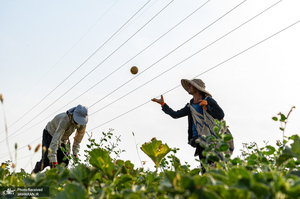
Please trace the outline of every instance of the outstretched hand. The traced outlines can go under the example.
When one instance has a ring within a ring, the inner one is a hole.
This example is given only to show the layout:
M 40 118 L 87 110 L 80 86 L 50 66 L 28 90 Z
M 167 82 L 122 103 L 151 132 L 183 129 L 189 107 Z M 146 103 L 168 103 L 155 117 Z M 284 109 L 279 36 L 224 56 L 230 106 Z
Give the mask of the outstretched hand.
M 150 100 L 156 102 L 162 105 L 164 105 L 165 102 L 164 101 L 163 95 L 162 94 L 160 99 L 158 99 L 154 98 Z

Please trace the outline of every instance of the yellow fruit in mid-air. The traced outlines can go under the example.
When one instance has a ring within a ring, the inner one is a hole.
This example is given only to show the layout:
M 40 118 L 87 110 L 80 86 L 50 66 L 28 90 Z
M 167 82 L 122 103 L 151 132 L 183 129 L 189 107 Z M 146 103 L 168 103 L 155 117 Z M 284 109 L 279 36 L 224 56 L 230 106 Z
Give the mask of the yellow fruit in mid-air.
M 132 74 L 137 74 L 138 72 L 138 68 L 135 66 L 133 66 L 133 68 L 132 66 L 130 70 Z

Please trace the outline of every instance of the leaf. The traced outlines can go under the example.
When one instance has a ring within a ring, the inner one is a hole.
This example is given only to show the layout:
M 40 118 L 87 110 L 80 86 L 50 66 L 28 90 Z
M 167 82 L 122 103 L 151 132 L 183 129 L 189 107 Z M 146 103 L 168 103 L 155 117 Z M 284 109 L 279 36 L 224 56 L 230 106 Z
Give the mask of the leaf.
M 231 188 L 227 191 L 224 191 L 222 194 L 225 196 L 222 198 L 232 198 L 230 199 L 241 198 L 246 199 L 250 198 L 250 192 L 249 190 L 245 190 L 237 188 Z
M 123 168 L 121 169 L 121 173 L 125 174 L 129 174 L 133 172 L 134 170 L 134 164 L 132 164 L 128 159 L 125 163 L 123 160 L 117 160 L 115 163 L 117 164 L 119 168 Z
M 287 149 L 284 149 L 282 154 L 280 155 L 276 161 L 276 165 L 279 166 L 281 165 L 286 161 L 294 157 L 294 155 L 292 154 L 290 149 L 289 148 L 285 148 Z
M 162 144 L 162 141 L 158 140 L 155 138 L 154 138 L 150 141 L 152 142 L 145 143 L 141 146 L 141 150 L 150 157 L 155 164 L 157 169 L 159 167 L 160 163 L 162 160 L 171 150 L 168 146 L 167 144 Z
M 220 159 L 216 154 L 212 153 L 210 153 L 207 158 L 207 160 L 214 162 L 216 162 L 220 161 Z
M 98 148 L 89 152 L 90 158 L 89 163 L 90 161 L 90 164 L 96 167 L 102 171 L 103 171 L 105 175 L 106 175 L 112 179 L 113 177 L 113 173 L 115 169 L 115 165 L 112 162 L 112 160 L 107 151 L 100 148 Z
M 300 139 L 298 135 L 295 135 L 294 138 L 294 143 L 291 144 L 291 151 L 296 154 L 298 154 L 300 154 Z M 298 155 L 298 157 L 296 158 L 300 159 L 300 156 Z
M 188 173 L 192 176 L 199 175 L 199 174 L 201 170 L 202 169 L 196 168 L 193 169 Z
M 225 134 L 223 140 L 224 138 L 224 142 L 227 142 L 233 139 L 233 136 L 229 134 Z
M 267 164 L 269 164 L 269 162 L 267 158 L 265 157 L 261 157 L 260 159 L 262 163 Z
M 182 175 L 181 177 L 181 181 L 180 184 L 182 189 L 184 190 L 188 190 L 192 189 L 193 185 L 194 185 L 193 180 L 190 176 L 186 175 Z
M 268 145 L 266 147 L 268 150 L 269 151 L 265 151 L 264 154 L 266 155 L 270 155 L 274 154 L 275 150 L 276 149 L 272 146 Z
M 116 179 L 115 182 L 116 186 L 119 186 L 127 182 L 131 182 L 132 180 L 132 176 L 127 174 L 125 174 L 121 176 Z
M 229 149 L 229 145 L 226 143 L 222 143 L 219 148 L 221 152 L 224 152 L 228 150 Z
M 219 129 L 216 125 L 214 128 L 214 132 L 217 133 L 219 132 Z
M 267 192 L 268 194 L 270 187 L 265 184 L 256 182 L 255 184 L 254 182 L 250 189 L 254 192 L 258 199 L 259 198 L 266 198 L 262 196 L 267 195 Z
M 248 188 L 251 184 L 250 180 L 251 178 L 251 172 L 246 169 L 246 167 L 233 167 L 229 169 L 228 174 L 228 175 L 232 182 L 236 182 L 237 183 L 236 186 L 242 188 Z
M 280 120 L 281 122 L 285 122 L 286 118 L 287 119 L 285 115 L 284 114 L 280 114 Z
M 257 163 L 256 162 L 255 160 L 248 160 L 247 163 L 247 165 L 252 166 L 253 166 Z
M 231 160 L 231 163 L 234 165 L 236 165 L 241 163 L 241 159 L 239 158 L 233 158 L 235 159 Z
M 275 121 L 278 121 L 278 118 L 277 117 L 273 117 L 271 118 Z
M 249 157 L 250 159 L 255 160 L 257 159 L 257 155 L 255 154 L 251 154 Z
M 73 183 L 67 183 L 62 192 L 59 193 L 59 194 L 55 197 L 59 199 L 62 198 L 85 198 L 85 191 L 83 187 L 79 184 L 75 182 L 71 182 Z
M 91 181 L 96 173 L 97 173 L 97 170 L 95 169 L 89 168 L 84 165 L 84 164 L 80 164 L 78 165 L 70 171 L 70 174 L 71 178 L 72 178 L 84 185 L 86 187 L 88 187 L 90 185 Z
M 299 184 L 295 186 L 291 186 L 289 190 L 287 190 L 287 195 L 289 195 L 291 199 L 292 198 L 298 198 L 300 194 L 300 184 Z
M 216 180 L 225 184 L 229 186 L 231 186 L 234 182 L 233 183 L 229 177 L 228 178 L 227 172 L 226 174 L 223 170 L 215 169 L 216 170 L 212 170 L 208 171 L 209 176 L 210 175 Z

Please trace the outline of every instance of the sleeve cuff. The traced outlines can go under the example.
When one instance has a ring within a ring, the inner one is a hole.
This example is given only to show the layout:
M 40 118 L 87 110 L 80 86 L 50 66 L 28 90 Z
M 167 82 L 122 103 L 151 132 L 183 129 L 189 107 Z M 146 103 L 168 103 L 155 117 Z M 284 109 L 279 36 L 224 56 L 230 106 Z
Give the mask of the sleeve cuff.
M 48 158 L 50 162 L 57 162 L 57 158 L 55 157 L 51 157 L 50 155 L 50 158 L 48 154 Z

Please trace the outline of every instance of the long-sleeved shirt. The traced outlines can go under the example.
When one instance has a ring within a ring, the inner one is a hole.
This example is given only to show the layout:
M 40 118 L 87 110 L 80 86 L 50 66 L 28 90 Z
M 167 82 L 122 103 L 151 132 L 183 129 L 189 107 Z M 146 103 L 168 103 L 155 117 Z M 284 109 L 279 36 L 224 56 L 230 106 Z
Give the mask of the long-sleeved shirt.
M 51 153 L 48 153 L 48 159 L 52 162 L 57 162 L 57 152 L 58 148 L 62 142 L 66 143 L 68 140 L 71 134 L 77 129 L 74 139 L 74 141 L 72 149 L 74 155 L 77 155 L 80 149 L 80 144 L 83 138 L 85 133 L 86 125 L 83 125 L 75 124 L 73 120 L 73 116 L 66 113 L 62 113 L 57 115 L 49 122 L 48 123 L 45 128 L 52 137 L 52 139 L 49 148 L 51 149 Z
M 162 107 L 162 110 L 167 114 L 176 119 L 179 118 L 186 116 L 188 116 L 188 141 L 192 139 L 193 137 L 193 128 L 192 130 L 193 125 L 193 121 L 190 108 L 189 106 L 193 103 L 193 98 L 192 100 L 191 98 L 190 103 L 186 104 L 186 106 L 179 110 L 175 111 L 172 109 L 166 104 L 165 103 Z M 206 99 L 208 103 L 207 107 L 207 111 L 212 117 L 216 119 L 221 120 L 224 118 L 224 112 L 214 99 L 210 97 L 207 97 Z

